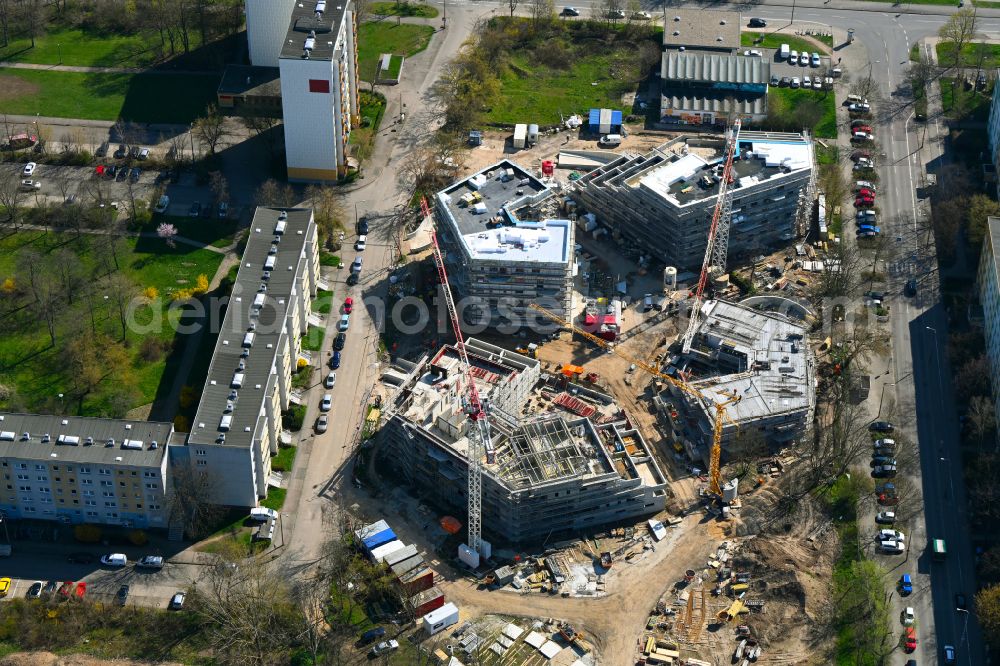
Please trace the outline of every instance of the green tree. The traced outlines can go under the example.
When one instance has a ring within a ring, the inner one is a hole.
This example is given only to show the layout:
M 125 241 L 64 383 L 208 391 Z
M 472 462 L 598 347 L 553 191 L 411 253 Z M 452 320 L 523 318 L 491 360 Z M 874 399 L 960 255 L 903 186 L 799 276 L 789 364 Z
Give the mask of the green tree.
M 946 22 L 939 30 L 939 35 L 946 45 L 951 66 L 956 68 L 961 65 L 963 49 L 974 39 L 977 27 L 977 17 L 973 8 L 965 8 L 953 13 Z
M 1000 639 L 1000 584 L 993 584 L 977 592 L 975 599 L 975 609 L 986 637 L 987 642 L 995 645 Z
M 966 218 L 968 226 L 968 238 L 973 247 L 977 248 L 981 245 L 988 226 L 988 217 L 993 216 L 1000 216 L 1000 203 L 981 193 L 971 195 L 968 201 L 968 210 Z

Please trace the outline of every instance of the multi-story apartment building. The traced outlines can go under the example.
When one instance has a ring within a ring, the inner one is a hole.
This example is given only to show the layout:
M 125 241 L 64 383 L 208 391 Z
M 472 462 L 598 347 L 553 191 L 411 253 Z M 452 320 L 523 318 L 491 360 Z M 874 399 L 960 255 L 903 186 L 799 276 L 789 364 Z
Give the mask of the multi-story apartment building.
M 245 0 L 245 10 L 250 61 L 254 67 L 278 67 L 278 59 L 284 45 L 289 23 L 296 0 Z
M 654 514 L 666 507 L 666 482 L 642 436 L 623 421 L 602 422 L 542 408 L 541 392 L 535 391 L 541 375 L 538 361 L 471 338 L 465 345 L 481 397 L 490 404 L 491 440 L 486 447 L 482 488 L 483 531 L 496 543 L 534 543 L 555 535 L 574 534 L 580 530 Z M 456 350 L 447 346 L 411 369 L 391 402 L 392 416 L 386 426 L 386 441 L 392 453 L 390 458 L 402 477 L 431 502 L 461 514 L 467 507 L 468 439 L 471 423 L 461 404 L 466 380 Z
M 536 302 L 569 320 L 572 307 L 572 289 L 575 228 L 569 220 L 541 219 L 541 205 L 552 197 L 552 189 L 513 162 L 504 160 L 450 186 L 435 196 L 439 238 L 445 251 L 451 285 L 457 293 L 464 324 L 489 326 L 502 332 L 513 332 L 538 318 L 527 307 Z
M 278 60 L 280 75 L 288 179 L 293 182 L 333 182 L 346 175 L 348 166 L 348 143 L 351 129 L 359 119 L 357 47 L 357 31 L 354 14 L 349 3 L 323 0 L 306 0 L 293 6 Z
M 172 437 L 176 437 L 171 424 L 141 421 L 6 413 L 0 415 L 0 471 L 3 477 L 0 487 L 0 512 L 6 518 L 54 520 L 75 524 L 86 523 L 121 525 L 138 528 L 166 527 L 169 514 L 166 495 L 168 474 L 167 451 Z
M 984 238 L 984 243 L 980 258 L 977 276 L 978 295 L 983 311 L 983 322 L 987 356 L 991 367 L 991 380 L 995 399 L 994 406 L 998 423 L 1000 423 L 1000 401 L 995 398 L 1000 395 L 1000 272 L 1000 217 L 992 217 L 988 217 L 988 228 Z
M 994 179 L 997 185 L 998 196 L 1000 196 L 1000 178 L 997 178 L 997 174 L 1000 173 L 1000 86 L 994 84 L 988 122 L 988 138 L 990 153 L 990 162 L 994 168 Z M 1000 70 L 996 70 L 994 80 L 1000 80 Z
M 189 464 L 195 472 L 211 473 L 213 502 L 222 505 L 255 506 L 259 497 L 266 497 L 271 455 L 278 452 L 282 411 L 289 407 L 291 380 L 300 352 L 300 339 L 306 330 L 312 296 L 316 296 L 319 265 L 316 227 L 311 209 L 290 209 L 258 208 L 250 225 L 246 247 L 210 365 L 208 378 L 185 445 L 170 452 L 179 464 Z
M 627 238 L 669 265 L 681 268 L 699 269 L 704 256 L 711 219 L 717 200 L 725 149 L 723 139 L 704 136 L 682 136 L 662 145 L 644 155 L 625 155 L 577 180 L 574 196 L 585 209 L 597 215 L 598 222 Z M 739 134 L 739 156 L 734 163 L 735 179 L 729 245 L 729 256 L 760 253 L 770 246 L 785 242 L 795 237 L 797 216 L 807 197 L 813 170 L 813 148 L 810 140 L 799 134 L 746 131 Z

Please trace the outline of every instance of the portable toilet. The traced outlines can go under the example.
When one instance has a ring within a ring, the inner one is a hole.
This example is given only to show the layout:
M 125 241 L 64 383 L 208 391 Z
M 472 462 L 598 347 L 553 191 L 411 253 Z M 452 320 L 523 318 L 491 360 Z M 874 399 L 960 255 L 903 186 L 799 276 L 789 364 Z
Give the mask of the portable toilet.
M 480 146 L 482 143 L 482 137 L 483 139 L 482 131 L 477 130 L 473 130 L 469 132 L 468 142 L 470 146 Z
M 529 124 L 527 128 L 527 144 L 530 146 L 537 144 L 538 140 L 539 132 L 539 128 L 537 124 Z
M 515 126 L 513 138 L 513 147 L 517 149 L 522 149 L 526 147 L 527 131 L 527 124 L 516 124 Z

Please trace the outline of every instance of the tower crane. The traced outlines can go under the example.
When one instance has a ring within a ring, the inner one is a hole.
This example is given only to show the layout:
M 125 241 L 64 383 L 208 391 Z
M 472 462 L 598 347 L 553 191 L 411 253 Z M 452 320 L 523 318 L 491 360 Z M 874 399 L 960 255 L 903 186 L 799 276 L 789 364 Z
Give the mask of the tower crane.
M 710 395 L 691 386 L 687 383 L 662 372 L 657 368 L 643 361 L 633 358 L 608 341 L 579 328 L 552 312 L 536 304 L 530 304 L 529 307 L 576 333 L 602 348 L 611 352 L 653 376 L 665 381 L 704 403 L 710 403 L 715 410 L 712 446 L 710 452 L 709 479 L 709 490 L 718 497 L 722 497 L 720 462 L 721 456 L 721 440 L 724 421 L 729 418 L 726 413 L 727 407 L 742 400 L 738 393 L 715 392 L 727 398 L 720 402 Z
M 738 136 L 741 126 L 741 119 L 737 118 L 730 127 L 724 161 L 724 168 L 721 178 L 718 196 L 711 221 L 705 255 L 698 283 L 693 295 L 694 299 L 690 310 L 688 327 L 683 338 L 683 353 L 689 354 L 697 327 L 705 287 L 713 268 L 724 274 L 726 268 L 734 189 L 730 186 L 733 181 L 732 168 L 738 145 Z
M 465 346 L 457 312 L 451 292 L 443 257 L 437 239 L 436 234 L 432 233 L 433 253 L 440 284 L 443 290 L 460 360 L 462 371 L 466 377 L 467 389 L 464 408 L 472 424 L 468 432 L 468 540 L 467 547 L 476 553 L 477 558 L 483 554 L 482 525 L 482 475 L 485 450 L 491 441 L 489 423 L 486 412 L 480 398 Z M 426 209 L 427 205 L 424 199 L 421 207 Z

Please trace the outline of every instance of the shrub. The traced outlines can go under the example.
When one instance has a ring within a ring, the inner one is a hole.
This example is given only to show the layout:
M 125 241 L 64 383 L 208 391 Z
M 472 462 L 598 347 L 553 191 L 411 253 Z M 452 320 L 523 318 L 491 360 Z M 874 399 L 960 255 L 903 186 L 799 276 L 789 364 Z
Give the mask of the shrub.
M 187 408 L 195 404 L 199 396 L 199 392 L 195 387 L 188 385 L 183 385 L 180 391 L 179 398 L 179 403 L 182 408 Z
M 95 543 L 101 541 L 102 531 L 98 525 L 84 524 L 74 526 L 74 538 L 78 541 L 88 543 Z
M 298 358 L 296 366 L 298 371 L 300 371 L 305 367 L 309 364 L 308 363 L 305 359 L 302 358 Z
M 128 535 L 128 539 L 130 543 L 136 546 L 143 546 L 147 544 L 149 539 L 145 532 L 141 530 L 131 530 Z
M 207 292 L 209 287 L 209 281 L 207 275 L 203 274 L 198 274 L 196 281 L 196 285 L 192 292 L 195 295 L 199 295 L 203 294 Z
M 17 286 L 16 282 L 13 277 L 9 277 L 4 280 L 0 286 L 0 290 L 1 290 L 6 294 L 14 294 L 17 290 Z
M 154 300 L 158 298 L 159 292 L 157 288 L 153 286 L 148 286 L 143 292 L 144 296 L 149 300 Z
M 193 291 L 190 289 L 178 289 L 172 293 L 172 300 L 176 302 L 181 302 L 191 300 L 193 297 Z
M 159 360 L 165 349 L 165 342 L 157 338 L 147 337 L 141 342 L 139 353 L 141 359 L 147 362 L 151 363 Z
M 303 424 L 307 407 L 303 405 L 296 405 L 282 413 L 282 422 L 284 427 L 291 431 L 299 431 Z
M 189 421 L 187 417 L 183 415 L 176 415 L 173 422 L 175 430 L 179 432 L 189 432 L 190 428 Z

